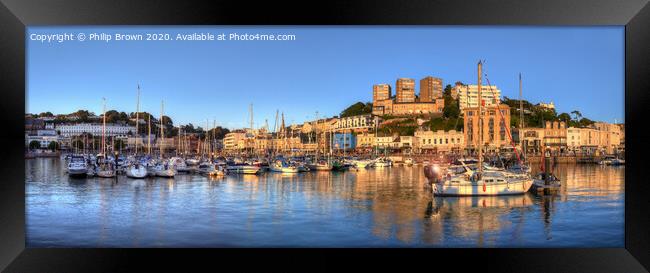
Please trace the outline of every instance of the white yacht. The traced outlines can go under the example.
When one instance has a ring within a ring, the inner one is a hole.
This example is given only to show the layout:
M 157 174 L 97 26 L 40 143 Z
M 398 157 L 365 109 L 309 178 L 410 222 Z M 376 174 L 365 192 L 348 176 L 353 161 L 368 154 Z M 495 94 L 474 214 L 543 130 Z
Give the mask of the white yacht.
M 447 173 L 446 177 L 441 176 L 444 172 L 437 170 L 438 166 L 434 165 L 425 167 L 425 174 L 432 184 L 432 190 L 434 195 L 441 196 L 484 196 L 503 195 L 522 194 L 528 191 L 533 183 L 533 179 L 528 175 L 516 174 L 504 171 L 490 171 L 476 172 L 465 166 L 465 172 L 456 174 L 451 174 Z
M 126 169 L 126 176 L 130 178 L 144 178 L 148 176 L 148 172 L 146 167 L 145 165 L 140 163 L 140 162 L 135 161 L 128 165 Z
M 172 165 L 168 162 L 164 162 L 164 161 L 154 166 L 156 167 L 154 167 L 155 176 L 173 178 L 176 174 L 176 172 Z
M 383 157 L 375 160 L 374 161 L 372 164 L 373 167 L 378 168 L 388 167 L 392 166 L 392 162 L 390 159 L 384 158 Z
M 69 161 L 67 165 L 67 172 L 70 177 L 86 177 L 86 176 L 88 172 L 88 164 L 86 163 L 86 159 L 82 156 L 74 155 L 72 156 L 71 156 Z
M 300 172 L 299 168 L 296 166 L 288 164 L 286 161 L 277 159 L 269 164 L 269 169 L 274 172 L 291 173 L 296 173 Z

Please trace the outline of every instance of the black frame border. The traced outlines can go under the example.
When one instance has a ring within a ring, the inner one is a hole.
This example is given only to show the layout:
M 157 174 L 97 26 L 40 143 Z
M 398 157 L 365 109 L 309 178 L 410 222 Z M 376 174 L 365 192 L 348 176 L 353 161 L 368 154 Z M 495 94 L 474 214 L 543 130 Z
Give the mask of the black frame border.
M 469 257 L 468 262 L 458 264 L 457 269 L 469 269 L 522 272 L 647 272 L 650 267 L 650 201 L 650 190 L 642 169 L 643 157 L 649 152 L 642 111 L 646 102 L 650 102 L 650 30 L 650 5 L 647 0 L 624 1 L 604 0 L 543 1 L 539 0 L 517 1 L 422 1 L 334 1 L 309 3 L 221 1 L 210 3 L 195 1 L 136 1 L 119 0 L 98 2 L 78 0 L 56 1 L 38 1 L 0 0 L 0 87 L 4 99 L 0 100 L 0 114 L 5 130 L 0 130 L 0 138 L 4 151 L 0 157 L 0 171 L 3 175 L 0 188 L 0 268 L 8 272 L 149 271 L 156 267 L 177 271 L 188 271 L 195 267 L 219 270 L 222 264 L 236 264 L 240 270 L 265 269 L 270 266 L 286 270 L 296 266 L 296 262 L 305 262 L 312 266 L 302 269 L 311 271 L 314 266 L 320 269 L 342 269 L 335 264 L 342 261 L 357 263 L 346 268 L 383 268 L 387 262 L 399 263 L 402 271 L 415 266 L 424 266 L 431 270 L 442 269 L 435 263 L 457 257 Z M 625 248 L 603 249 L 428 249 L 424 250 L 402 249 L 326 249 L 322 250 L 274 249 L 127 249 L 49 249 L 25 248 L 24 163 L 23 158 L 25 94 L 25 27 L 39 25 L 160 25 L 475 25 L 625 25 L 625 112 L 627 127 L 628 162 L 626 169 L 625 202 Z M 260 262 L 234 262 L 241 259 Z

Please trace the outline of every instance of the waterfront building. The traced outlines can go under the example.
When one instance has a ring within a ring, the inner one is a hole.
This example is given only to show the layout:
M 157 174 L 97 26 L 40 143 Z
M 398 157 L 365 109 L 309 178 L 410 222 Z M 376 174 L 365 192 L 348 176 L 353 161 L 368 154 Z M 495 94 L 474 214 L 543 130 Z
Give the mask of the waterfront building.
M 246 136 L 246 132 L 243 130 L 236 130 L 231 132 L 230 132 L 225 135 L 223 141 L 223 149 L 227 151 L 231 151 L 242 150 L 246 148 L 245 142 Z
M 419 102 L 431 102 L 438 98 L 442 98 L 443 94 L 443 84 L 442 79 L 430 76 L 428 76 L 420 80 L 420 87 Z
M 386 100 L 390 99 L 392 96 L 391 90 L 391 86 L 387 84 L 375 84 L 377 85 L 373 85 L 373 101 Z
M 542 149 L 542 145 L 544 138 L 544 128 L 536 128 L 530 127 L 532 128 L 521 128 L 519 135 L 522 139 L 522 143 L 523 147 L 521 147 L 525 152 L 527 154 L 540 154 Z
M 357 141 L 357 149 L 364 150 L 368 150 L 372 148 L 374 146 L 375 142 L 375 134 L 364 132 L 365 133 L 358 134 L 356 135 Z
M 344 130 L 349 131 L 347 130 L 358 132 L 362 132 L 374 129 L 376 125 L 382 121 L 379 117 L 374 117 L 370 113 L 365 115 L 360 115 L 348 117 L 341 118 L 337 120 L 335 127 L 334 125 L 334 130 Z
M 135 134 L 135 126 L 126 125 L 118 124 L 106 124 L 104 132 L 104 128 L 102 123 L 79 123 L 75 124 L 67 124 L 57 125 L 56 129 L 61 135 L 66 137 L 77 136 L 85 133 L 90 134 L 94 136 L 100 136 L 105 132 L 105 135 L 110 137 L 115 136 L 123 137 Z
M 457 90 L 460 109 L 471 108 L 478 108 L 478 85 L 456 85 Z M 496 86 L 492 86 L 482 85 L 481 91 L 481 95 L 484 102 L 484 106 L 490 106 L 494 105 L 499 104 L 501 91 Z
M 415 95 L 415 83 L 414 79 L 406 78 L 399 78 L 396 82 L 396 103 L 416 102 Z
M 40 146 L 41 149 L 45 149 L 48 148 L 49 144 L 52 142 L 56 142 L 60 144 L 60 140 L 58 136 L 56 135 L 26 135 L 25 140 L 25 147 L 29 147 L 29 143 L 33 141 L 35 141 L 39 142 Z
M 567 145 L 569 150 L 578 154 L 591 155 L 610 154 L 614 154 L 621 151 L 621 135 L 620 126 L 613 124 L 598 122 L 591 126 L 586 128 L 569 127 L 567 130 Z
M 613 124 L 602 122 L 597 122 L 592 125 L 598 130 L 601 131 L 601 145 L 604 149 L 607 154 L 613 154 L 617 151 L 621 144 L 621 128 L 617 124 Z
M 352 150 L 356 148 L 356 138 L 354 134 L 350 133 L 336 133 L 335 132 L 333 141 L 334 143 L 334 149 L 339 150 L 345 149 L 346 150 Z
M 380 148 L 384 148 L 384 149 L 388 148 L 392 148 L 396 149 L 399 148 L 400 144 L 399 140 L 399 136 L 385 136 L 381 137 L 377 136 L 379 137 L 375 137 L 375 142 L 374 146 Z
M 559 122 L 557 121 L 545 121 L 544 135 L 543 142 L 545 147 L 550 149 L 553 153 L 557 153 L 562 154 L 566 152 L 567 146 L 567 130 L 566 125 L 564 121 Z
M 545 149 L 549 149 L 553 155 L 560 155 L 565 154 L 568 150 L 571 136 L 574 132 L 567 129 L 564 121 L 546 121 L 543 128 L 523 128 L 520 136 L 523 136 L 523 148 L 527 154 L 540 155 Z
M 412 136 L 400 136 L 399 139 L 399 148 L 402 149 L 402 152 L 409 152 L 418 144 L 417 139 L 416 137 Z
M 439 152 L 444 153 L 455 152 L 459 152 L 463 150 L 465 146 L 464 139 L 465 137 L 463 131 L 449 130 L 450 131 L 439 130 L 435 131 L 427 130 L 417 130 L 414 134 L 417 140 L 417 149 L 422 153 L 426 153 Z
M 482 138 L 484 147 L 489 151 L 496 151 L 500 148 L 511 144 L 508 135 L 510 128 L 510 109 L 509 105 L 495 104 L 493 105 L 489 105 L 483 108 L 483 134 Z M 480 128 L 479 127 L 479 120 L 478 107 L 467 107 L 462 110 L 464 122 L 464 141 L 470 149 L 475 149 L 478 145 Z

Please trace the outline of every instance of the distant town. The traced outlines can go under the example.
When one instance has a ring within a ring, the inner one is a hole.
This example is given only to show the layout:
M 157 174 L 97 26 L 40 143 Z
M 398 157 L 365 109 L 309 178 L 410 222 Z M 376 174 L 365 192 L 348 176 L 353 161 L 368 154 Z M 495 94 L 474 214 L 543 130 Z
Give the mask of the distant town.
M 420 93 L 416 95 L 415 80 L 410 78 L 398 78 L 393 86 L 381 82 L 372 86 L 372 102 L 358 102 L 343 110 L 339 116 L 320 118 L 298 124 L 285 124 L 284 113 L 277 111 L 272 127 L 267 123 L 254 128 L 250 105 L 251 127 L 231 130 L 216 125 L 216 121 L 208 121 L 202 126 L 197 124 L 175 125 L 171 117 L 144 112 L 120 112 L 111 109 L 105 113 L 94 113 L 84 110 L 66 114 L 41 113 L 25 115 L 25 149 L 28 154 L 50 154 L 59 150 L 98 151 L 102 136 L 107 138 L 113 151 L 131 151 L 139 145 L 149 152 L 163 146 L 165 151 L 196 153 L 208 146 L 210 151 L 230 155 L 236 154 L 263 155 L 271 153 L 311 154 L 316 152 L 346 154 L 382 153 L 387 154 L 471 154 L 478 146 L 478 85 L 459 83 L 443 85 L 443 79 L 429 76 L 419 80 Z M 589 120 L 577 110 L 567 113 L 557 113 L 553 102 L 532 103 L 524 100 L 501 97 L 501 91 L 495 85 L 482 85 L 481 93 L 484 114 L 483 129 L 483 145 L 487 152 L 496 152 L 515 149 L 529 155 L 538 155 L 545 149 L 558 156 L 581 156 L 622 155 L 626 149 L 624 123 L 614 124 Z

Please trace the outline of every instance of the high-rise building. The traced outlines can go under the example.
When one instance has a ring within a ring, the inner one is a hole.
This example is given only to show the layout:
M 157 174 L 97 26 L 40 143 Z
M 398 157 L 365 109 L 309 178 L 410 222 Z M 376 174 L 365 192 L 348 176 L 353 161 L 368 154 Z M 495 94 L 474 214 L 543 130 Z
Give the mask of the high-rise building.
M 478 107 L 478 85 L 461 85 L 457 86 L 458 90 L 458 94 L 459 106 L 461 110 L 467 108 L 473 108 Z M 485 106 L 489 106 L 494 105 L 499 103 L 500 99 L 500 90 L 495 86 L 491 86 L 481 85 L 481 96 L 483 100 Z
M 375 84 L 377 85 L 373 85 L 373 102 L 375 102 L 381 100 L 385 100 L 389 99 L 392 95 L 391 93 L 391 89 L 390 85 L 386 84 Z
M 419 102 L 431 102 L 434 100 L 443 96 L 442 83 L 442 79 L 430 76 L 428 76 L 420 80 L 420 87 Z
M 396 102 L 398 103 L 411 102 L 415 102 L 415 80 L 408 78 L 399 78 L 396 83 Z

